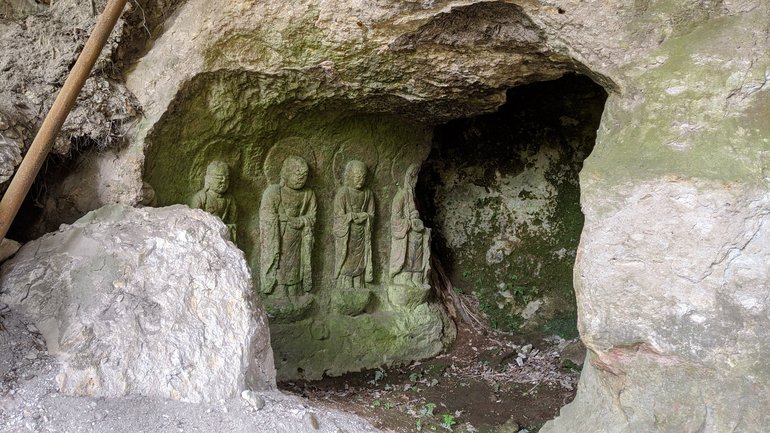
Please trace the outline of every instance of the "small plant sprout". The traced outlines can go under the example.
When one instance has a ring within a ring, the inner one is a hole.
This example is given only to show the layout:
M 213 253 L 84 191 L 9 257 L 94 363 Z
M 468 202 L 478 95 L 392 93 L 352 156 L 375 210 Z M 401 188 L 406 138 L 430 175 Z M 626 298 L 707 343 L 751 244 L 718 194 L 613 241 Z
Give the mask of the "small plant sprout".
M 383 379 L 386 375 L 385 371 L 381 368 L 375 370 L 373 379 L 367 382 L 369 384 L 375 386 L 377 385 L 379 381 Z
M 434 409 L 436 408 L 436 404 L 432 403 L 427 403 L 422 408 L 420 413 L 424 416 L 432 417 L 434 414 Z
M 454 415 L 446 413 L 441 415 L 442 422 L 440 423 L 441 427 L 447 430 L 452 431 L 452 426 L 453 426 L 457 423 Z

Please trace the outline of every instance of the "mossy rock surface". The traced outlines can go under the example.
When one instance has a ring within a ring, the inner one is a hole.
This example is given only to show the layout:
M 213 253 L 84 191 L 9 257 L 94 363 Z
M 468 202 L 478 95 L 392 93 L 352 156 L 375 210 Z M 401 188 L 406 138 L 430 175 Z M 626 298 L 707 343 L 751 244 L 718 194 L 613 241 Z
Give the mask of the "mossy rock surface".
M 305 84 L 306 78 L 299 74 L 277 78 L 248 73 L 221 72 L 202 75 L 188 85 L 188 90 L 175 103 L 173 114 L 160 120 L 148 140 L 145 180 L 153 185 L 159 205 L 188 202 L 190 197 L 203 186 L 203 175 L 210 160 L 223 160 L 230 165 L 231 177 L 229 192 L 237 204 L 237 243 L 249 259 L 256 289 L 261 292 L 260 279 L 259 209 L 262 192 L 276 181 L 281 162 L 289 154 L 301 156 L 309 163 L 310 173 L 307 185 L 315 194 L 318 208 L 312 255 L 312 289 L 302 299 L 292 302 L 275 294 L 262 295 L 269 315 L 273 317 L 271 329 L 275 354 L 284 353 L 284 358 L 276 358 L 280 379 L 310 378 L 420 359 L 438 354 L 453 340 L 454 328 L 439 304 L 420 311 L 393 311 L 383 291 L 387 289 L 390 246 L 390 206 L 408 165 L 422 162 L 430 149 L 431 127 L 391 115 L 358 113 L 344 110 L 340 101 L 331 100 L 316 110 L 300 109 L 293 100 L 292 89 Z M 335 245 L 332 230 L 332 205 L 345 163 L 352 159 L 362 160 L 369 168 L 366 185 L 372 192 L 375 205 L 372 238 L 374 281 L 359 291 L 337 289 L 335 277 Z M 319 339 L 306 329 L 311 322 L 323 338 Z
M 475 294 L 492 327 L 511 332 L 537 329 L 573 337 L 578 333 L 572 277 L 575 254 L 583 225 L 578 176 L 583 160 L 591 151 L 606 95 L 603 90 L 583 77 L 569 76 L 556 81 L 526 86 L 508 91 L 508 102 L 497 113 L 453 121 L 438 128 L 420 187 L 437 233 L 439 251 L 446 262 L 451 280 L 458 290 Z M 561 319 L 558 327 L 553 326 L 557 317 Z

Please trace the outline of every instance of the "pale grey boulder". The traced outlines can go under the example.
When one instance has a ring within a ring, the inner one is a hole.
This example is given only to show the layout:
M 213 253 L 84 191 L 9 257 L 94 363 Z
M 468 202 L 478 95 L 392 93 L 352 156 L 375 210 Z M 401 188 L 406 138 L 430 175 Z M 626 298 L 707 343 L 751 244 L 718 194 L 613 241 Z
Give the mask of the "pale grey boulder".
M 625 93 L 609 95 L 594 150 L 586 160 L 580 175 L 582 208 L 586 218 L 574 270 L 579 330 L 588 352 L 575 400 L 561 411 L 560 417 L 544 426 L 541 433 L 663 433 L 766 433 L 770 424 L 770 290 L 770 178 L 768 174 L 770 75 L 770 3 L 739 1 L 720 4 L 720 17 L 707 17 L 682 9 L 693 23 L 660 43 L 624 80 Z M 662 2 L 650 5 L 651 12 L 659 8 Z
M 202 211 L 180 206 L 138 209 L 117 205 L 104 207 L 88 214 L 73 224 L 25 245 L 14 258 L 3 265 L 0 280 L 0 300 L 32 320 L 44 336 L 49 352 L 61 360 L 61 369 L 57 377 L 58 388 L 63 394 L 102 397 L 140 395 L 194 402 L 209 402 L 239 396 L 244 389 L 269 390 L 275 388 L 275 371 L 266 318 L 257 298 L 252 295 L 251 277 L 242 252 L 227 240 L 227 230 L 220 220 Z
M 614 204 L 599 193 L 591 193 L 585 207 L 587 218 L 576 267 L 581 336 L 589 351 L 574 402 L 562 409 L 560 417 L 543 427 L 543 432 L 666 432 L 675 433 L 766 432 L 770 422 L 770 337 L 770 309 L 768 287 L 770 280 L 770 261 L 766 252 L 770 241 L 770 196 L 765 188 L 747 187 L 722 188 L 714 183 L 684 180 L 647 182 L 625 188 L 623 205 Z M 601 209 L 610 210 L 602 219 L 596 218 Z

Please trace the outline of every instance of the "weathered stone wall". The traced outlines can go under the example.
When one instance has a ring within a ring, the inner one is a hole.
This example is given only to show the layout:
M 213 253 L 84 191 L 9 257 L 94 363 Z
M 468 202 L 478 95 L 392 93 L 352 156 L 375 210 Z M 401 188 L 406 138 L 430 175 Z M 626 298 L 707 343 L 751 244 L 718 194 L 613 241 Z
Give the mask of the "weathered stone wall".
M 312 83 L 290 87 L 298 112 L 316 111 L 327 100 L 344 99 L 358 112 L 396 113 L 417 121 L 434 124 L 496 108 L 506 87 L 559 76 L 566 70 L 583 71 L 610 92 L 597 145 L 580 178 L 587 227 L 579 253 L 577 294 L 580 328 L 593 360 L 583 381 L 585 390 L 567 412 L 570 416 L 548 428 L 572 432 L 576 416 L 583 420 L 581 431 L 593 431 L 605 420 L 623 420 L 613 424 L 615 431 L 643 431 L 676 417 L 699 418 L 693 405 L 672 413 L 672 405 L 661 405 L 654 417 L 642 409 L 650 404 L 641 397 L 617 406 L 620 396 L 652 396 L 656 388 L 648 378 L 655 374 L 663 384 L 689 383 L 674 399 L 694 402 L 716 382 L 730 388 L 738 376 L 745 385 L 736 389 L 766 389 L 768 376 L 749 373 L 741 365 L 756 365 L 765 350 L 744 352 L 746 361 L 709 376 L 709 386 L 695 372 L 712 364 L 684 355 L 687 347 L 657 339 L 651 329 L 677 329 L 674 322 L 659 322 L 662 304 L 677 316 L 668 297 L 688 292 L 689 279 L 672 272 L 658 283 L 646 280 L 632 296 L 621 290 L 627 282 L 662 274 L 678 254 L 647 256 L 636 242 L 605 259 L 588 249 L 599 228 L 609 227 L 608 218 L 629 206 L 627 188 L 650 181 L 697 186 L 695 197 L 717 196 L 727 189 L 747 200 L 768 188 L 761 171 L 767 162 L 766 98 L 762 98 L 767 80 L 767 4 L 749 0 L 732 2 L 577 2 L 511 4 L 450 2 L 381 4 L 371 9 L 344 3 L 326 4 L 304 3 L 290 9 L 275 3 L 257 9 L 243 3 L 241 9 L 191 2 L 179 11 L 185 25 L 165 34 L 128 82 L 149 109 L 146 132 L 163 115 L 184 84 L 201 71 L 212 69 L 243 69 L 280 77 L 299 71 L 318 78 Z M 765 425 L 744 404 L 740 410 L 717 410 L 721 397 L 706 400 L 711 425 Z M 703 255 L 702 236 L 683 224 L 668 232 L 655 231 L 651 239 L 669 239 L 687 249 L 687 262 Z M 634 212 L 622 220 L 622 227 L 637 236 L 649 227 L 649 221 Z M 602 320 L 605 299 L 629 306 L 610 323 Z M 746 321 L 742 311 L 744 333 L 759 338 L 762 322 Z M 625 364 L 627 349 L 638 347 L 645 364 Z M 715 208 L 706 205 L 702 226 L 719 225 Z M 671 189 L 643 188 L 665 200 L 678 197 Z M 618 272 L 612 281 L 582 280 L 605 272 Z M 722 284 L 734 291 L 742 285 L 727 272 Z M 669 355 L 685 360 L 685 369 L 670 369 Z M 715 326 L 701 330 L 703 339 L 719 339 Z M 639 331 L 629 325 L 639 318 L 649 325 Z M 675 216 L 663 211 L 654 221 L 659 224 Z M 586 392 L 599 389 L 599 399 L 585 399 Z M 706 322 L 720 323 L 719 317 L 706 315 Z M 170 76 L 159 73 L 170 68 L 179 72 Z M 642 263 L 639 269 L 619 263 Z M 757 407 L 767 407 L 767 400 L 760 400 Z
M 626 92 L 610 96 L 594 150 L 581 173 L 582 208 L 587 216 L 575 270 L 581 337 L 590 351 L 576 400 L 562 411 L 562 416 L 542 430 L 550 432 L 597 431 L 616 432 L 645 431 L 683 432 L 764 431 L 768 423 L 770 375 L 765 361 L 770 353 L 766 331 L 770 323 L 768 242 L 765 228 L 769 222 L 767 169 L 770 146 L 768 80 L 770 76 L 768 4 L 756 2 L 730 2 L 705 13 L 651 4 L 646 12 L 687 18 L 659 40 L 659 46 L 627 67 Z
M 559 80 L 514 88 L 508 92 L 507 101 L 496 113 L 452 121 L 437 128 L 431 154 L 422 172 L 421 193 L 437 233 L 437 247 L 442 261 L 456 290 L 475 293 L 481 308 L 494 327 L 507 331 L 540 329 L 569 338 L 577 337 L 575 300 L 572 278 L 575 255 L 583 223 L 583 215 L 580 210 L 578 174 L 583 161 L 593 147 L 606 93 L 585 77 L 566 77 Z
M 62 223 L 71 223 L 87 212 L 107 204 L 136 202 L 140 194 L 140 185 L 120 180 L 140 177 L 141 165 L 113 162 L 126 156 L 121 150 L 127 143 L 128 131 L 141 115 L 141 110 L 131 92 L 126 90 L 123 75 L 148 48 L 150 40 L 162 33 L 164 23 L 183 0 L 135 0 L 128 3 L 124 11 L 55 141 L 52 151 L 43 168 L 44 175 L 38 178 L 20 212 L 24 224 L 15 224 L 10 231 L 11 237 L 27 241 L 55 229 Z M 78 56 L 107 1 L 58 0 L 53 2 L 32 0 L 0 0 L 0 44 L 4 47 L 0 57 L 0 191 L 5 191 L 10 177 L 28 148 Z

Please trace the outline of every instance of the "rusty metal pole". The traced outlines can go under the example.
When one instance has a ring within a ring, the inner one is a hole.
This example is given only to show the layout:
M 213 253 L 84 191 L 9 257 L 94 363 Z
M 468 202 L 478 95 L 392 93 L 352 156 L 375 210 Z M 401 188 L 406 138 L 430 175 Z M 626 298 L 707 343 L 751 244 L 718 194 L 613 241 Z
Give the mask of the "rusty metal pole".
M 53 145 L 54 140 L 72 108 L 82 88 L 125 6 L 127 0 L 110 0 L 92 32 L 62 88 L 41 126 L 31 146 L 19 167 L 0 203 L 0 239 L 4 238 L 21 205 Z

